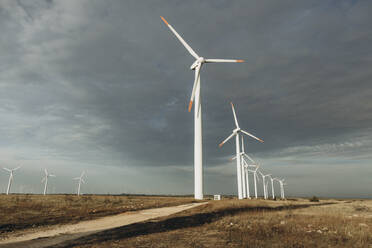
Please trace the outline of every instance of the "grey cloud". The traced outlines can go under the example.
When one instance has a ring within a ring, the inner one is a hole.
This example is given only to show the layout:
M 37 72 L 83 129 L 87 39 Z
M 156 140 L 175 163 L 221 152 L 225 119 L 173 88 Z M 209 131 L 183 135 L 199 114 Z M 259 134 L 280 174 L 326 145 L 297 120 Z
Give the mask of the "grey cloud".
M 220 169 L 230 165 L 224 160 L 234 152 L 233 142 L 220 149 L 216 145 L 232 131 L 233 121 L 229 101 L 235 102 L 241 127 L 265 140 L 265 145 L 247 141 L 248 150 L 261 159 L 267 158 L 268 168 L 272 168 L 270 159 L 277 155 L 279 160 L 290 155 L 302 161 L 302 166 L 313 164 L 311 157 L 303 155 L 330 148 L 336 143 L 336 157 L 340 160 L 357 156 L 365 158 L 365 164 L 371 150 L 368 132 L 371 126 L 372 91 L 370 86 L 372 59 L 371 41 L 372 37 L 370 12 L 372 5 L 367 1 L 234 1 L 201 2 L 197 1 L 154 1 L 150 2 L 126 1 L 3 1 L 0 5 L 0 27 L 7 35 L 0 38 L 1 53 L 0 80 L 0 113 L 3 119 L 0 125 L 1 149 L 18 148 L 29 157 L 60 159 L 68 168 L 71 161 L 83 164 L 105 164 L 119 167 L 126 166 L 139 170 L 168 168 L 176 178 L 182 177 L 182 172 L 172 168 L 193 168 L 193 114 L 188 113 L 186 109 L 194 74 L 188 69 L 193 59 L 158 17 L 163 15 L 196 51 L 205 57 L 246 59 L 245 64 L 206 65 L 202 73 L 202 89 L 204 109 L 204 141 L 207 189 L 213 190 L 218 181 L 233 180 L 233 171 Z M 358 146 L 349 137 L 357 132 L 362 135 L 365 146 Z M 173 186 L 181 192 L 187 181 Z M 330 154 L 322 153 L 322 158 L 327 159 Z M 188 173 L 188 181 L 192 180 L 192 173 Z

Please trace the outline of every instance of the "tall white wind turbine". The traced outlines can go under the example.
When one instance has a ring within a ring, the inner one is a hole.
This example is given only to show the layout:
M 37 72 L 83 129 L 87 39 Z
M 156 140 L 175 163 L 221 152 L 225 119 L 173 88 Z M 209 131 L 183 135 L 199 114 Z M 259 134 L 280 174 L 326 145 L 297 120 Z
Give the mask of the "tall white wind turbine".
M 198 55 L 183 39 L 169 23 L 161 16 L 161 18 L 164 22 L 192 56 L 196 59 L 190 67 L 190 69 L 195 71 L 194 83 L 188 108 L 189 113 L 195 100 L 194 115 L 194 195 L 195 199 L 203 199 L 203 177 L 202 154 L 202 116 L 200 86 L 200 73 L 202 66 L 206 63 L 234 62 L 232 63 L 240 62 L 244 62 L 244 60 L 228 59 L 206 59 Z
M 83 178 L 84 174 L 85 176 L 85 171 L 83 171 L 80 176 L 81 177 L 76 177 L 72 179 L 77 180 L 79 180 L 78 185 L 77 195 L 80 196 L 81 183 L 85 183 L 84 179 Z
M 240 145 L 240 140 L 239 138 L 241 133 L 249 136 L 263 143 L 263 140 L 245 131 L 240 129 L 237 119 L 234 107 L 235 106 L 231 103 L 234 118 L 236 127 L 233 131 L 232 134 L 219 144 L 220 147 L 234 136 L 235 136 L 236 140 L 236 151 L 237 171 L 237 175 L 238 193 L 238 197 L 239 199 L 243 199 L 243 192 L 242 188 L 243 184 L 241 160 Z
M 46 195 L 47 191 L 48 179 L 50 177 L 56 177 L 55 175 L 51 174 L 48 173 L 47 169 L 44 169 L 45 176 L 43 178 L 41 182 L 44 182 L 44 190 L 43 195 Z
M 13 179 L 13 172 L 19 169 L 20 168 L 22 167 L 20 166 L 17 167 L 12 169 L 4 168 L 3 169 L 9 172 L 10 172 L 8 184 L 6 194 L 8 195 L 10 191 L 11 186 Z

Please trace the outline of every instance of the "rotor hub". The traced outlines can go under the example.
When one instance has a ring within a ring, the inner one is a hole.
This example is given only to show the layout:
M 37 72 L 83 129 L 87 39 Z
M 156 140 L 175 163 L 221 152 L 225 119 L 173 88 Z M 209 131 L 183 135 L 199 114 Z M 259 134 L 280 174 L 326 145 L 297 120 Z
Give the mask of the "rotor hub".
M 203 57 L 199 57 L 197 60 L 199 64 L 200 63 L 201 64 L 205 62 L 205 59 Z

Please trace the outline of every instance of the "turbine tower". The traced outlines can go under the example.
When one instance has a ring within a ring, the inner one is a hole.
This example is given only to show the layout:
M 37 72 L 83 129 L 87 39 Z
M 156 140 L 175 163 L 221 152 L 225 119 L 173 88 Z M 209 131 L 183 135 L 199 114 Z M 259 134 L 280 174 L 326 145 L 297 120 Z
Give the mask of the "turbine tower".
M 258 198 L 257 193 L 257 180 L 259 180 L 259 177 L 257 176 L 257 172 L 259 168 L 259 165 L 257 165 L 255 170 L 251 170 L 247 169 L 249 171 L 253 173 L 254 175 L 254 180 L 255 192 L 255 196 L 256 200 Z
M 10 172 L 8 184 L 6 194 L 8 195 L 10 191 L 11 186 L 13 179 L 13 172 L 19 169 L 20 168 L 22 167 L 20 166 L 12 169 L 4 168 L 3 169 L 5 170 L 9 172 Z
M 44 186 L 44 190 L 43 195 L 46 195 L 47 191 L 48 179 L 50 177 L 56 177 L 55 175 L 51 174 L 48 173 L 47 169 L 44 169 L 45 175 L 42 180 L 41 182 L 45 182 Z
M 280 183 L 281 191 L 282 195 L 282 199 L 285 199 L 284 186 L 284 185 L 288 185 L 284 182 L 286 180 L 283 179 L 279 181 Z
M 269 198 L 268 197 L 268 194 L 266 181 L 265 178 L 271 176 L 271 174 L 264 175 L 260 170 L 259 172 L 262 177 L 263 181 L 264 198 L 265 199 Z
M 76 177 L 72 179 L 77 180 L 79 180 L 78 185 L 77 195 L 80 196 L 81 183 L 85 183 L 84 179 L 83 178 L 84 174 L 85 176 L 85 171 L 83 171 L 80 176 L 81 177 Z
M 244 139 L 242 135 L 241 139 L 242 145 L 242 150 L 241 154 L 242 158 L 242 169 L 244 173 L 243 176 L 243 180 L 245 181 L 246 193 L 246 197 L 247 199 L 251 199 L 250 194 L 249 178 L 248 169 L 250 167 L 256 167 L 256 162 L 249 156 L 245 153 Z M 245 158 L 247 158 L 254 164 L 248 164 Z
M 246 189 L 247 197 L 245 198 L 250 199 L 251 199 L 250 193 L 249 178 L 248 170 L 249 166 L 248 164 L 244 164 L 243 168 L 244 172 L 245 179 L 246 183 Z
M 274 201 L 275 197 L 274 184 L 274 178 L 272 178 L 271 174 L 269 177 L 271 181 L 272 194 L 272 198 Z
M 237 177 L 238 193 L 238 197 L 239 199 L 243 199 L 243 185 L 242 180 L 243 180 L 242 176 L 242 172 L 240 146 L 240 134 L 244 134 L 249 136 L 263 143 L 263 140 L 245 131 L 240 129 L 237 119 L 234 107 L 235 106 L 231 103 L 233 115 L 234 117 L 236 127 L 233 131 L 232 134 L 219 144 L 220 147 L 234 136 L 235 136 L 236 140 L 236 151 L 237 171 Z
M 249 199 L 251 199 L 250 194 L 249 180 L 249 176 L 248 171 L 249 171 L 249 167 L 257 167 L 256 162 L 249 156 L 245 153 L 244 138 L 245 137 L 241 136 L 242 148 L 242 152 L 240 153 L 241 159 L 242 169 L 243 175 L 242 173 L 243 189 L 243 197 Z M 254 164 L 248 164 L 245 158 L 247 158 Z M 236 156 L 234 156 L 231 160 L 237 159 L 236 158 Z
M 281 199 L 285 199 L 284 190 L 284 185 L 288 185 L 287 184 L 283 182 L 285 181 L 284 179 L 274 178 L 274 180 L 278 181 L 280 185 L 281 195 Z
M 234 62 L 232 63 L 240 62 L 244 62 L 244 60 L 226 59 L 206 59 L 198 55 L 183 39 L 169 23 L 161 16 L 161 18 L 164 22 L 183 45 L 188 51 L 196 60 L 191 66 L 190 69 L 195 71 L 194 83 L 188 108 L 189 113 L 195 100 L 194 115 L 194 195 L 195 199 L 203 199 L 203 177 L 202 154 L 202 111 L 201 104 L 200 73 L 202 66 L 206 63 Z

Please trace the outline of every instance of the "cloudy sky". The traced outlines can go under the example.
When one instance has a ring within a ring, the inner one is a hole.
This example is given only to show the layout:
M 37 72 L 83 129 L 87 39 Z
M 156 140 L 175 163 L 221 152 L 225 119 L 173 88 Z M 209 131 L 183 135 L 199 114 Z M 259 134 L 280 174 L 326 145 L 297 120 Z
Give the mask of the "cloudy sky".
M 193 72 L 188 69 L 194 60 L 159 18 L 161 14 L 178 31 L 197 53 L 207 58 L 234 58 L 247 60 L 242 64 L 208 64 L 202 70 L 204 173 L 205 193 L 236 194 L 236 166 L 229 159 L 236 149 L 231 141 L 221 148 L 217 146 L 235 128 L 229 102 L 234 102 L 241 127 L 266 141 L 262 144 L 251 140 L 246 142 L 246 151 L 262 165 L 263 171 L 287 179 L 287 194 L 299 196 L 372 197 L 372 14 L 372 2 L 360 0 L 298 1 L 229 1 L 225 0 L 203 1 L 148 1 L 52 0 L 44 1 L 0 0 L 0 162 L 2 167 L 24 166 L 15 175 L 13 191 L 39 193 L 42 189 L 41 181 L 43 167 L 58 175 L 50 184 L 50 192 L 74 192 L 76 186 L 72 179 L 85 170 L 87 174 L 87 183 L 81 190 L 86 193 L 146 193 L 193 194 L 193 114 L 186 111 L 193 83 Z M 4 192 L 8 176 L 4 170 L 0 175 L 0 192 Z

